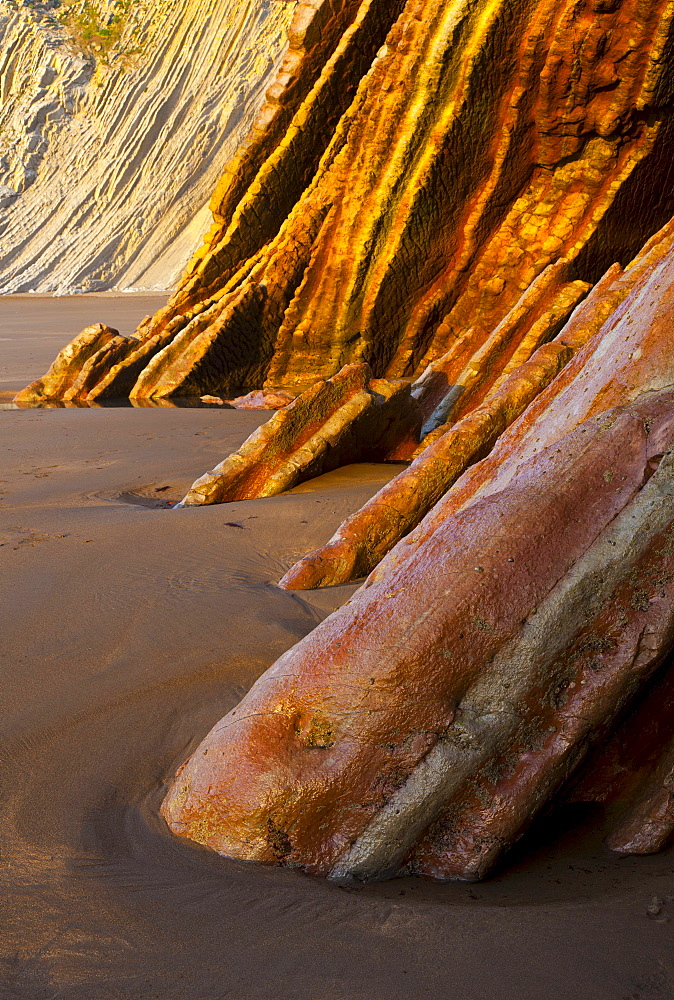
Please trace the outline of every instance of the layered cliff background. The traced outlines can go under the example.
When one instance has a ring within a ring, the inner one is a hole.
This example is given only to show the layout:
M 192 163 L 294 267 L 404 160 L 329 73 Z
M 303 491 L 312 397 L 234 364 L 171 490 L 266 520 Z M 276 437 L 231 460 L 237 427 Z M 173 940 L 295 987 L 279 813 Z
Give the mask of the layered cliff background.
M 230 113 L 224 145 L 237 146 L 213 188 L 193 200 L 195 251 L 167 304 L 141 322 L 166 296 L 0 296 L 1 360 L 16 364 L 5 386 L 29 385 L 0 407 L 0 634 L 0 783 L 2 787 L 0 995 L 23 1000 L 215 1000 L 368 1000 L 479 996 L 481 1000 L 670 1000 L 674 995 L 671 937 L 674 822 L 674 385 L 674 0 L 272 0 L 263 31 L 278 17 L 278 54 L 259 61 L 249 103 Z M 97 146 L 99 185 L 122 190 L 99 234 L 133 242 L 158 198 L 176 195 L 201 113 L 223 114 L 254 48 L 251 22 L 198 94 L 194 73 L 222 23 L 195 8 L 184 14 L 183 47 L 151 16 L 160 66 L 152 106 L 165 116 L 156 143 L 142 115 L 150 65 L 130 32 L 139 10 L 61 3 L 21 17 L 59 35 L 91 101 L 102 80 L 108 136 L 127 129 L 114 158 Z M 45 211 L 24 233 L 56 271 L 68 257 Z M 98 211 L 74 166 L 71 191 L 85 199 L 70 248 L 93 234 Z M 3 147 L 39 186 L 49 151 L 32 167 L 21 116 L 17 137 Z M 40 63 L 24 73 L 27 120 Z M 216 153 L 210 145 L 193 172 L 200 184 Z M 23 197 L 13 179 L 3 198 L 13 213 Z M 147 284 L 120 268 L 117 282 Z M 65 136 L 73 113 L 49 134 Z
M 286 48 L 287 30 L 296 4 L 291 0 L 156 0 L 86 0 L 0 1 L 0 293 L 34 291 L 46 293 L 172 287 L 211 222 L 207 203 L 225 165 L 249 129 Z

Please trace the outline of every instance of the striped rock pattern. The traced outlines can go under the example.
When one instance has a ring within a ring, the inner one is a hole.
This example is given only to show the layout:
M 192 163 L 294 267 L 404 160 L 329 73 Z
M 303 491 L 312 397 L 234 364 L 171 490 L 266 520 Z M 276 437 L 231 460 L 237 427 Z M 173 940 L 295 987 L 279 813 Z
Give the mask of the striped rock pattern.
M 305 589 L 343 583 L 367 575 L 403 536 L 407 535 L 443 496 L 469 465 L 489 452 L 502 433 L 552 381 L 552 386 L 527 416 L 543 441 L 555 426 L 547 420 L 549 400 L 562 391 L 569 377 L 573 378 L 587 355 L 586 351 L 564 377 L 555 376 L 587 342 L 591 351 L 598 346 L 598 338 L 606 335 L 605 324 L 611 325 L 618 306 L 629 307 L 638 297 L 645 282 L 648 288 L 660 262 L 674 253 L 674 222 L 656 234 L 625 271 L 614 264 L 572 315 L 556 338 L 538 348 L 531 358 L 492 386 L 484 401 L 456 423 L 449 419 L 425 437 L 413 463 L 381 489 L 363 508 L 349 517 L 325 545 L 306 556 L 287 572 L 279 584 L 286 589 Z M 494 453 L 491 468 L 504 462 L 509 439 L 507 435 Z M 542 406 L 546 417 L 542 427 L 532 422 Z M 468 482 L 477 482 L 479 474 L 477 470 Z M 638 350 L 655 350 L 651 345 Z
M 318 382 L 250 435 L 238 451 L 193 484 L 180 506 L 193 506 L 276 495 L 296 484 L 324 472 L 363 458 L 382 459 L 416 438 L 420 426 L 419 410 L 411 396 L 409 383 L 372 379 L 368 364 L 346 366 L 330 379 Z
M 674 640 L 674 233 L 671 221 L 673 1 L 662 0 L 305 0 L 296 9 L 286 61 L 252 131 L 225 172 L 212 203 L 213 225 L 170 302 L 126 341 L 104 326 L 89 327 L 18 400 L 30 404 L 55 398 L 84 403 L 125 394 L 140 402 L 245 389 L 283 389 L 297 395 L 231 457 L 194 484 L 185 505 L 270 495 L 314 473 L 382 448 L 381 457 L 414 461 L 325 545 L 288 572 L 283 586 L 315 587 L 371 573 L 354 597 L 275 663 L 178 771 L 161 810 L 172 831 L 226 855 L 348 880 L 412 872 L 438 879 L 475 879 L 487 875 L 540 811 L 559 798 L 583 796 L 617 770 L 614 742 L 626 726 L 639 780 L 613 783 L 626 810 L 609 843 L 618 852 L 657 850 L 674 834 L 672 729 L 660 725 L 644 759 L 628 720 L 633 705 L 648 712 L 654 683 L 665 684 Z M 385 408 L 393 403 L 410 418 L 403 429 Z
M 465 472 L 412 532 L 392 549 L 353 598 L 275 663 L 236 708 L 217 725 L 178 772 L 162 809 L 171 829 L 229 856 L 298 867 L 338 879 L 372 879 L 409 871 L 440 880 L 484 878 L 540 811 L 567 788 L 645 690 L 674 647 L 674 370 L 670 323 L 674 294 L 674 251 L 671 234 L 664 232 L 623 275 L 614 272 L 594 299 L 594 334 L 504 434 L 489 455 Z M 630 809 L 609 840 L 617 851 L 647 852 L 662 847 L 673 833 L 671 725 L 662 730 Z
M 56 18 L 66 8 L 1 0 L 0 17 L 0 291 L 70 292 L 133 287 L 172 288 L 209 224 L 208 200 L 243 135 L 248 131 L 282 59 L 293 4 L 224 0 L 163 0 L 133 3 L 80 0 L 68 5 L 70 18 L 90 19 L 92 9 L 103 19 L 121 9 L 121 30 L 107 54 L 85 51 L 71 30 Z
M 214 224 L 168 305 L 138 329 L 139 340 L 153 343 L 141 367 L 134 343 L 129 346 L 129 377 L 120 375 L 119 386 L 135 398 L 234 393 L 243 387 L 304 389 L 337 373 L 345 364 L 367 362 L 377 378 L 415 378 L 430 367 L 428 393 L 440 405 L 455 377 L 463 378 L 464 407 L 476 405 L 489 387 L 474 366 L 485 365 L 500 379 L 562 325 L 580 296 L 617 259 L 624 265 L 672 213 L 660 194 L 670 175 L 674 137 L 670 111 L 670 37 L 674 7 L 669 0 L 563 0 L 305 0 L 296 10 L 288 57 L 257 126 L 224 175 L 213 202 Z

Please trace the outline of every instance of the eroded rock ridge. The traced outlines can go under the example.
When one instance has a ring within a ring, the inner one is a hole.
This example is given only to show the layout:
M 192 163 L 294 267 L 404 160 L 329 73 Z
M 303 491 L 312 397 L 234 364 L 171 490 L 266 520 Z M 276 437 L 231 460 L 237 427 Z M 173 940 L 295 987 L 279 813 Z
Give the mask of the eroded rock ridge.
M 339 879 L 381 878 L 400 873 L 469 880 L 487 875 L 540 812 L 561 799 L 615 802 L 624 810 L 608 842 L 615 851 L 643 853 L 662 848 L 674 834 L 672 730 L 661 707 L 673 705 L 670 658 L 674 641 L 674 351 L 673 21 L 674 4 L 660 0 L 307 0 L 297 5 L 285 62 L 250 135 L 224 172 L 212 202 L 213 224 L 169 303 L 128 339 L 101 325 L 85 330 L 17 400 L 23 405 L 92 405 L 120 395 L 142 402 L 255 390 L 279 409 L 240 449 L 194 483 L 182 507 L 267 496 L 343 463 L 376 459 L 409 463 L 322 546 L 289 569 L 280 586 L 300 590 L 366 579 L 354 597 L 275 663 L 179 769 L 162 809 L 172 830 L 229 856 L 294 867 Z M 637 720 L 655 720 L 645 742 Z
M 282 57 L 293 5 L 255 0 L 208 0 L 198 3 L 176 0 L 130 3 L 126 0 L 56 0 L 42 4 L 1 0 L 0 17 L 0 293 L 33 291 L 58 293 L 134 288 L 172 289 L 209 223 L 208 201 L 224 168 L 252 123 Z

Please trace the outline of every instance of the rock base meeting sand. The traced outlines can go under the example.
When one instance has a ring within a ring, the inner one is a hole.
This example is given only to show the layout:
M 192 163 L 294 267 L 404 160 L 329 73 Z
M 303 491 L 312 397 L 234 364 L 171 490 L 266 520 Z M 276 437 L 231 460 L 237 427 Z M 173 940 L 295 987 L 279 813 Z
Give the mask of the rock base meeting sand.
M 265 668 L 353 592 L 354 585 L 292 594 L 274 584 L 301 554 L 325 542 L 340 523 L 400 469 L 393 465 L 351 465 L 272 498 L 171 511 L 196 477 L 235 449 L 269 414 L 225 409 L 3 409 L 0 416 L 1 742 L 2 770 L 0 996 L 9 1000 L 320 1000 L 669 1000 L 674 994 L 674 854 L 619 859 L 602 846 L 602 812 L 576 805 L 545 818 L 496 876 L 479 885 L 435 885 L 409 877 L 350 890 L 290 871 L 231 861 L 173 836 L 158 813 L 168 779 L 217 719 L 231 709 Z M 0 299 L 2 391 L 10 392 L 43 372 L 52 355 L 87 323 L 99 318 L 124 331 L 154 307 L 139 297 L 50 299 L 29 296 Z

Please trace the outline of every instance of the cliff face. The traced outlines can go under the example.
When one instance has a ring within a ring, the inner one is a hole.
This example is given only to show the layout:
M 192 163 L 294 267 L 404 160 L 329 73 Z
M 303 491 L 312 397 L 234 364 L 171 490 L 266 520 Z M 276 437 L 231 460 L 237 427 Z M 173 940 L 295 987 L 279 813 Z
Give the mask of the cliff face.
M 0 292 L 23 291 L 59 292 L 134 287 L 171 288 L 209 225 L 208 200 L 243 135 L 248 132 L 284 52 L 294 4 L 257 0 L 203 0 L 159 0 L 155 3 L 96 0 L 31 4 L 1 0 L 0 17 Z
M 671 107 L 671 3 L 624 0 L 534 0 L 386 0 L 315 0 L 299 4 L 291 36 L 292 70 L 275 83 L 284 114 L 271 108 L 248 143 L 229 166 L 213 200 L 215 223 L 167 307 L 137 332 L 146 347 L 142 360 L 131 344 L 125 374 L 99 392 L 145 398 L 232 391 L 247 385 L 302 389 L 352 363 L 368 362 L 376 377 L 411 378 L 440 363 L 447 385 L 508 317 L 519 326 L 519 341 L 545 306 L 562 323 L 584 290 L 573 282 L 594 283 L 615 259 L 625 264 L 674 211 L 668 191 L 674 141 Z M 529 320 L 514 320 L 524 293 Z
M 613 759 L 600 749 L 674 650 L 674 363 L 670 336 L 674 289 L 674 3 L 669 0 L 306 0 L 297 6 L 286 59 L 255 126 L 227 168 L 212 200 L 213 224 L 169 303 L 127 340 L 105 325 L 91 326 L 62 351 L 47 374 L 16 396 L 22 405 L 79 405 L 127 395 L 142 403 L 252 386 L 282 389 L 280 411 L 227 460 L 193 484 L 184 505 L 271 495 L 337 464 L 370 458 L 415 459 L 324 545 L 296 564 L 280 583 L 291 590 L 369 578 L 354 597 L 275 663 L 180 769 L 162 808 L 172 830 L 231 856 L 357 880 L 413 871 L 439 878 L 481 878 L 590 760 L 590 784 Z M 616 850 L 654 851 L 674 835 L 674 757 L 670 725 L 641 769 L 645 780 L 611 843 Z

